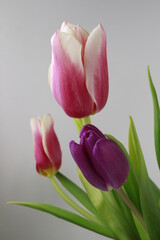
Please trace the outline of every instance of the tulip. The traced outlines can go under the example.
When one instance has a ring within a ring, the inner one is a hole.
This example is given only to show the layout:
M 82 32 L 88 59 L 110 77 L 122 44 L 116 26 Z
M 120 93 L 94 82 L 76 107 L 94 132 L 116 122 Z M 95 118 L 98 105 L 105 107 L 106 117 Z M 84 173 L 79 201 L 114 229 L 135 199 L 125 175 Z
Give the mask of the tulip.
M 111 189 L 117 189 L 121 187 L 127 179 L 129 171 L 129 166 L 128 161 L 125 156 L 123 152 L 117 144 L 111 140 L 107 139 L 102 133 L 102 132 L 92 125 L 85 125 L 82 129 L 80 133 L 80 144 L 78 144 L 73 141 L 70 142 L 70 150 L 73 158 L 86 179 L 95 187 L 100 189 L 104 191 L 107 191 Z
M 105 106 L 108 96 L 108 71 L 106 51 L 106 34 L 101 24 L 99 24 L 89 35 L 88 32 L 78 25 L 74 25 L 64 22 L 59 30 L 56 31 L 51 40 L 52 50 L 52 59 L 50 68 L 49 81 L 52 93 L 57 101 L 69 117 L 80 118 L 85 117 L 100 111 Z
M 48 115 L 45 115 L 41 118 L 32 118 L 31 121 L 31 127 L 33 135 L 34 148 L 34 152 L 36 163 L 36 168 L 38 173 L 44 176 L 50 177 L 56 173 L 59 169 L 61 165 L 61 152 L 60 145 L 58 139 L 54 130 L 53 121 L 53 120 L 50 114 L 46 114 Z

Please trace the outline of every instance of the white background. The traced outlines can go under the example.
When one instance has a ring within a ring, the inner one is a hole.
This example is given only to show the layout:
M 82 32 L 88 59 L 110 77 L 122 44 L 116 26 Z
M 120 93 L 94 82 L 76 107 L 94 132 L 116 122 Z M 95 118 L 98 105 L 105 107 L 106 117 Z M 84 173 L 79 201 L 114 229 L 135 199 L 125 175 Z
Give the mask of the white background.
M 129 113 L 133 116 L 140 139 L 150 176 L 160 187 L 160 176 L 155 158 L 153 134 L 153 111 L 152 102 L 147 75 L 147 64 L 150 65 L 151 72 L 158 94 L 160 94 L 160 1 L 135 1 L 83 0 L 79 1 L 73 0 L 44 1 L 32 0 L 25 1 L 11 0 L 0 0 L 0 130 L 0 240 L 7 240 L 44 240 L 52 239 L 59 240 L 64 239 L 85 240 L 102 240 L 106 238 L 56 218 L 50 215 L 18 206 L 11 206 L 6 204 L 7 201 L 33 201 L 50 203 L 63 208 L 70 209 L 57 194 L 47 179 L 38 175 L 35 169 L 35 162 L 33 154 L 32 136 L 29 124 L 30 117 L 39 116 L 50 112 L 54 119 L 56 131 L 60 141 L 63 153 L 63 162 L 61 171 L 80 185 L 77 175 L 75 163 L 72 159 L 67 145 L 72 138 L 78 141 L 78 135 L 72 120 L 65 115 L 63 111 L 53 98 L 48 84 L 47 73 L 51 58 L 50 38 L 63 21 L 67 20 L 74 24 L 78 23 L 90 32 L 96 26 L 101 22 L 107 34 L 107 44 L 110 88 L 108 101 L 104 110 L 92 118 L 93 123 L 105 133 L 110 133 L 122 141 L 127 148 Z

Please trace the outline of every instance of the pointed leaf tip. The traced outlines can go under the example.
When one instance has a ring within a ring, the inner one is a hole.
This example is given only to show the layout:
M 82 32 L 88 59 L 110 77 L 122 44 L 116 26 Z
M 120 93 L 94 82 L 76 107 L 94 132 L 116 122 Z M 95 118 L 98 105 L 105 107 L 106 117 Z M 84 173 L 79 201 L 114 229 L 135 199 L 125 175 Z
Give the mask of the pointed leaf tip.
M 129 117 L 130 123 L 133 122 L 132 116 L 130 114 Z
M 148 76 L 150 87 L 151 92 L 152 96 L 153 105 L 154 115 L 154 136 L 155 148 L 156 156 L 159 168 L 160 168 L 160 112 L 158 98 L 155 87 L 154 86 L 150 72 L 149 65 L 148 67 Z

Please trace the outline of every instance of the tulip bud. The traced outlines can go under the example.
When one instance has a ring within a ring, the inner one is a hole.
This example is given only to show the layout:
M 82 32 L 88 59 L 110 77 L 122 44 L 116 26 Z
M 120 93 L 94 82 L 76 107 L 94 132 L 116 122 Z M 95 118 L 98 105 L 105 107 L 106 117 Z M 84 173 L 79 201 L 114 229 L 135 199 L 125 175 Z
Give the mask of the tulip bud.
M 99 111 L 105 106 L 108 96 L 108 71 L 106 51 L 106 37 L 105 32 L 101 24 L 96 27 L 90 34 L 80 26 L 64 22 L 61 27 L 61 29 L 56 31 L 51 40 L 52 50 L 52 59 L 49 77 L 49 81 L 52 93 L 57 101 L 66 113 L 68 116 L 76 118 L 82 118 Z
M 46 114 L 48 115 L 45 115 L 41 118 L 32 118 L 31 121 L 31 127 L 33 136 L 34 148 L 34 152 L 36 163 L 36 168 L 38 173 L 44 176 L 50 177 L 58 171 L 61 165 L 61 151 L 59 142 L 57 137 L 55 131 L 54 132 L 53 120 L 50 114 Z
M 85 125 L 82 129 L 80 135 L 80 144 L 78 144 L 73 141 L 70 142 L 70 150 L 73 158 L 81 171 L 85 177 L 93 186 L 102 190 L 107 191 L 112 188 L 117 189 L 121 187 L 127 179 L 129 171 L 129 165 L 124 153 L 116 143 L 111 140 L 107 139 L 95 126 L 91 125 Z

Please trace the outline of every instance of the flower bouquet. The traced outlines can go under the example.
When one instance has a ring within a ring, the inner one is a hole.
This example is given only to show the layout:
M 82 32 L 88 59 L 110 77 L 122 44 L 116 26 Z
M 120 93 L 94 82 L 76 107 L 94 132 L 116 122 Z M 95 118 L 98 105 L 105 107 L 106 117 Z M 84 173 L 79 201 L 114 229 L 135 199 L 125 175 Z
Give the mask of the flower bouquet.
M 36 163 L 36 169 L 39 174 L 48 178 L 58 193 L 74 210 L 73 212 L 49 204 L 29 202 L 10 202 L 10 203 L 24 206 L 46 212 L 55 216 L 112 239 L 121 240 L 160 240 L 160 191 L 158 187 L 150 178 L 148 174 L 147 169 L 135 126 L 132 117 L 130 116 L 129 134 L 128 137 L 129 146 L 128 151 L 120 141 L 111 135 L 102 133 L 97 127 L 92 125 L 90 116 L 95 114 L 103 109 L 107 101 L 109 91 L 107 58 L 106 47 L 106 35 L 102 25 L 98 25 L 90 34 L 80 26 L 64 22 L 59 30 L 56 31 L 51 40 L 52 52 L 52 57 L 51 64 L 49 68 L 49 84 L 53 95 L 66 114 L 74 120 L 80 139 L 79 144 L 72 140 L 69 144 L 70 152 L 77 166 L 77 172 L 84 188 L 78 186 L 74 182 L 59 171 L 62 160 L 62 153 L 60 144 L 54 129 L 53 119 L 51 115 L 47 114 L 40 118 L 31 118 L 31 127 L 33 135 L 34 148 L 34 152 Z M 158 100 L 148 66 L 148 75 L 151 92 L 153 100 L 154 114 L 154 130 L 155 148 L 158 165 L 160 168 L 160 113 Z

